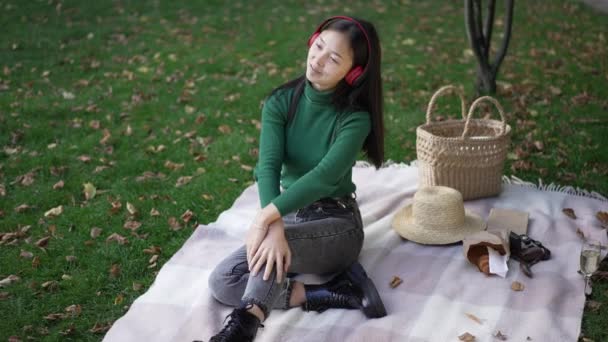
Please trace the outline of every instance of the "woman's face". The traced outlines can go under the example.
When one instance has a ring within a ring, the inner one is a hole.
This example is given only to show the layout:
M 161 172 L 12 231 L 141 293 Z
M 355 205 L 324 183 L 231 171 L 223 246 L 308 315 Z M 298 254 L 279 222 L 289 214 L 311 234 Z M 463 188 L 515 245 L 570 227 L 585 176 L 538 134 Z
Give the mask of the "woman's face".
M 309 49 L 307 61 L 306 76 L 316 90 L 322 91 L 333 89 L 346 75 L 353 65 L 353 52 L 348 37 L 344 34 L 340 32 L 327 29 L 321 32 Z

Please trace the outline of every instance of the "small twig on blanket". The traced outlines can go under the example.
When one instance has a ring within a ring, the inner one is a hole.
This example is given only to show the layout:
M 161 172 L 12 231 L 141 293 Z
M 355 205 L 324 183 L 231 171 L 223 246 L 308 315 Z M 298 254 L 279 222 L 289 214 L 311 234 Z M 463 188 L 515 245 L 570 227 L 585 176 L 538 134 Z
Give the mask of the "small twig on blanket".
M 474 315 L 469 313 L 465 313 L 466 316 L 470 319 L 481 325 L 483 325 L 483 323 L 481 319 Z

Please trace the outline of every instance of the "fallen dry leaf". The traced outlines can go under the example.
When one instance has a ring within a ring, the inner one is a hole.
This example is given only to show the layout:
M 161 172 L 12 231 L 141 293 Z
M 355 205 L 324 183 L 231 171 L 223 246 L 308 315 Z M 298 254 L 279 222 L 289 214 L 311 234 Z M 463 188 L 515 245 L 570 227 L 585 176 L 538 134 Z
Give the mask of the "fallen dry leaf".
M 0 288 L 5 287 L 14 283 L 21 280 L 22 279 L 18 276 L 14 275 L 10 275 L 4 279 L 0 280 Z
M 62 180 L 58 181 L 58 182 L 54 184 L 52 188 L 55 190 L 62 189 L 64 186 L 64 182 L 65 181 Z
M 481 325 L 483 324 L 482 320 L 478 318 L 478 317 L 474 315 L 469 313 L 465 313 L 465 314 L 468 318 Z
M 73 255 L 69 255 L 65 257 L 66 261 L 71 262 L 73 262 L 77 260 L 77 257 Z
M 10 295 L 9 292 L 0 292 L 0 300 L 3 300 L 9 298 Z
M 59 284 L 57 281 L 53 280 L 49 281 L 47 281 L 41 284 L 41 287 L 46 290 L 52 292 L 58 290 L 59 286 Z
M 156 254 L 154 255 L 150 258 L 148 262 L 150 263 L 148 264 L 151 264 L 156 263 L 157 259 L 158 261 L 159 255 Z
M 143 250 L 144 253 L 149 254 L 160 254 L 160 253 L 162 249 L 160 247 L 156 246 L 152 246 L 148 248 Z
M 152 208 L 150 212 L 150 216 L 160 216 L 160 212 L 154 208 Z
M 224 134 L 230 134 L 232 132 L 232 128 L 230 126 L 226 125 L 220 125 L 218 128 L 219 131 Z
M 129 214 L 134 216 L 137 215 L 138 212 L 134 205 L 129 202 L 126 203 L 127 210 L 129 213 Z
M 111 133 L 106 127 L 103 131 L 103 135 L 102 139 L 100 139 L 99 143 L 102 145 L 106 145 L 110 139 L 111 137 Z
M 66 314 L 62 313 L 52 313 L 54 314 L 50 314 L 44 317 L 45 320 L 51 321 L 60 320 L 66 318 Z
M 48 236 L 43 238 L 42 238 L 37 241 L 36 241 L 35 245 L 40 248 L 46 248 L 48 245 L 49 239 L 50 241 L 50 236 Z
M 80 315 L 80 314 L 82 310 L 81 306 L 76 304 L 74 304 L 65 308 L 65 311 L 71 314 L 74 316 Z
M 603 227 L 606 228 L 608 227 L 608 212 L 600 211 L 599 210 L 596 214 L 596 218 L 600 221 Z
M 104 333 L 108 331 L 111 328 L 112 324 L 113 323 L 104 323 L 106 324 L 99 323 L 95 323 L 95 324 L 90 330 L 89 328 L 89 332 L 94 333 Z
M 524 285 L 522 283 L 515 281 L 511 283 L 511 289 L 514 291 L 523 291 L 524 289 Z
M 143 289 L 143 284 L 135 282 L 133 282 L 132 285 L 132 289 L 135 291 L 141 291 L 139 290 Z
M 123 227 L 130 230 L 135 230 L 139 228 L 142 224 L 141 222 L 128 220 L 124 223 Z
M 391 288 L 395 288 L 401 284 L 403 282 L 402 279 L 397 276 L 393 276 L 393 277 L 390 282 L 389 285 Z
M 120 275 L 121 271 L 120 265 L 116 264 L 112 264 L 112 265 L 109 271 L 110 276 L 114 278 L 118 277 Z
M 169 160 L 167 160 L 164 165 L 165 168 L 169 169 L 174 171 L 183 168 L 185 164 L 183 163 L 175 163 Z
M 459 340 L 466 342 L 474 342 L 475 340 L 475 336 L 470 334 L 471 333 L 466 332 L 465 333 L 459 336 Z
M 565 208 L 561 210 L 565 215 L 573 219 L 577 219 L 577 217 L 573 209 L 569 208 Z
M 174 217 L 170 217 L 168 220 L 168 223 L 170 227 L 170 229 L 176 231 L 181 229 L 182 227 L 178 220 Z
M 95 238 L 99 237 L 102 231 L 103 231 L 102 229 L 97 227 L 92 227 L 90 233 L 91 238 L 95 239 Z
M 111 214 L 115 214 L 121 210 L 122 205 L 120 201 L 112 201 L 110 202 L 111 206 L 110 211 Z
M 93 129 L 97 130 L 101 128 L 101 124 L 99 120 L 91 120 L 89 123 L 89 127 Z
M 32 260 L 32 268 L 34 268 L 35 269 L 39 267 L 41 262 L 40 263 L 40 259 L 39 256 L 35 256 Z
M 114 305 L 119 305 L 124 301 L 124 297 L 123 294 L 118 294 L 116 298 L 114 300 Z
M 176 183 L 175 187 L 180 187 L 184 185 L 189 183 L 192 179 L 194 177 L 190 176 L 181 176 L 183 177 L 179 177 Z
M 6 189 L 4 184 L 0 184 L 0 197 L 2 197 L 6 196 Z
M 109 242 L 116 241 L 119 245 L 123 245 L 128 243 L 128 239 L 122 236 L 117 233 L 112 233 L 106 240 L 106 242 Z
M 194 214 L 193 213 L 191 210 L 188 210 L 182 214 L 180 218 L 183 219 L 181 220 L 187 224 L 192 218 Z
M 83 192 L 87 201 L 94 198 L 96 194 L 97 191 L 95 186 L 91 183 L 88 182 L 83 184 Z
M 27 210 L 32 208 L 32 207 L 26 204 L 22 204 L 14 208 L 15 212 L 20 213 L 25 212 Z
M 20 257 L 28 259 L 34 258 L 32 257 L 34 256 L 32 252 L 27 251 L 23 250 L 21 250 L 20 255 Z
M 46 217 L 55 217 L 61 215 L 63 211 L 63 206 L 60 205 L 60 206 L 53 208 L 45 212 L 44 215 Z
M 91 157 L 87 155 L 82 155 L 76 158 L 82 162 L 87 163 L 89 163 L 91 161 Z

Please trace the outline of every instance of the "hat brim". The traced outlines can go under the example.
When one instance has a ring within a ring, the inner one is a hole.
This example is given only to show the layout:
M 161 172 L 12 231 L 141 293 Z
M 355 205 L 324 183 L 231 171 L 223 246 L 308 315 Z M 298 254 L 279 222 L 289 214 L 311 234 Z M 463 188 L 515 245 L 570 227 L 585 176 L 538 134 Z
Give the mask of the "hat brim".
M 459 227 L 446 227 L 440 230 L 434 230 L 416 225 L 413 218 L 412 211 L 412 206 L 411 204 L 404 207 L 397 212 L 393 218 L 392 223 L 393 229 L 402 237 L 406 239 L 420 244 L 439 245 L 455 243 L 461 241 L 467 236 L 474 233 L 485 230 L 486 225 L 481 217 L 465 210 L 465 220 L 463 225 Z

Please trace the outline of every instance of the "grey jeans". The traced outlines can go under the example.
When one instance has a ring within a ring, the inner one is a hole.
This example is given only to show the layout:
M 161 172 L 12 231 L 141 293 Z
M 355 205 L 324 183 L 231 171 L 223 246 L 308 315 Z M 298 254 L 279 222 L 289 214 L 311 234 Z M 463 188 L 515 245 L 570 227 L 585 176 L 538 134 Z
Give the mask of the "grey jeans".
M 263 281 L 264 266 L 256 276 L 251 276 L 248 267 L 245 245 L 239 248 L 218 264 L 209 277 L 210 291 L 217 300 L 227 305 L 235 307 L 251 304 L 259 305 L 267 318 L 270 309 L 288 309 L 292 285 L 291 277 L 297 274 L 327 274 L 339 272 L 357 260 L 363 244 L 364 235 L 360 212 L 355 198 L 348 196 L 340 198 L 325 198 L 295 212 L 284 216 L 286 238 L 292 254 L 292 258 L 288 276 L 284 282 L 277 284 L 275 269 L 267 281 Z

